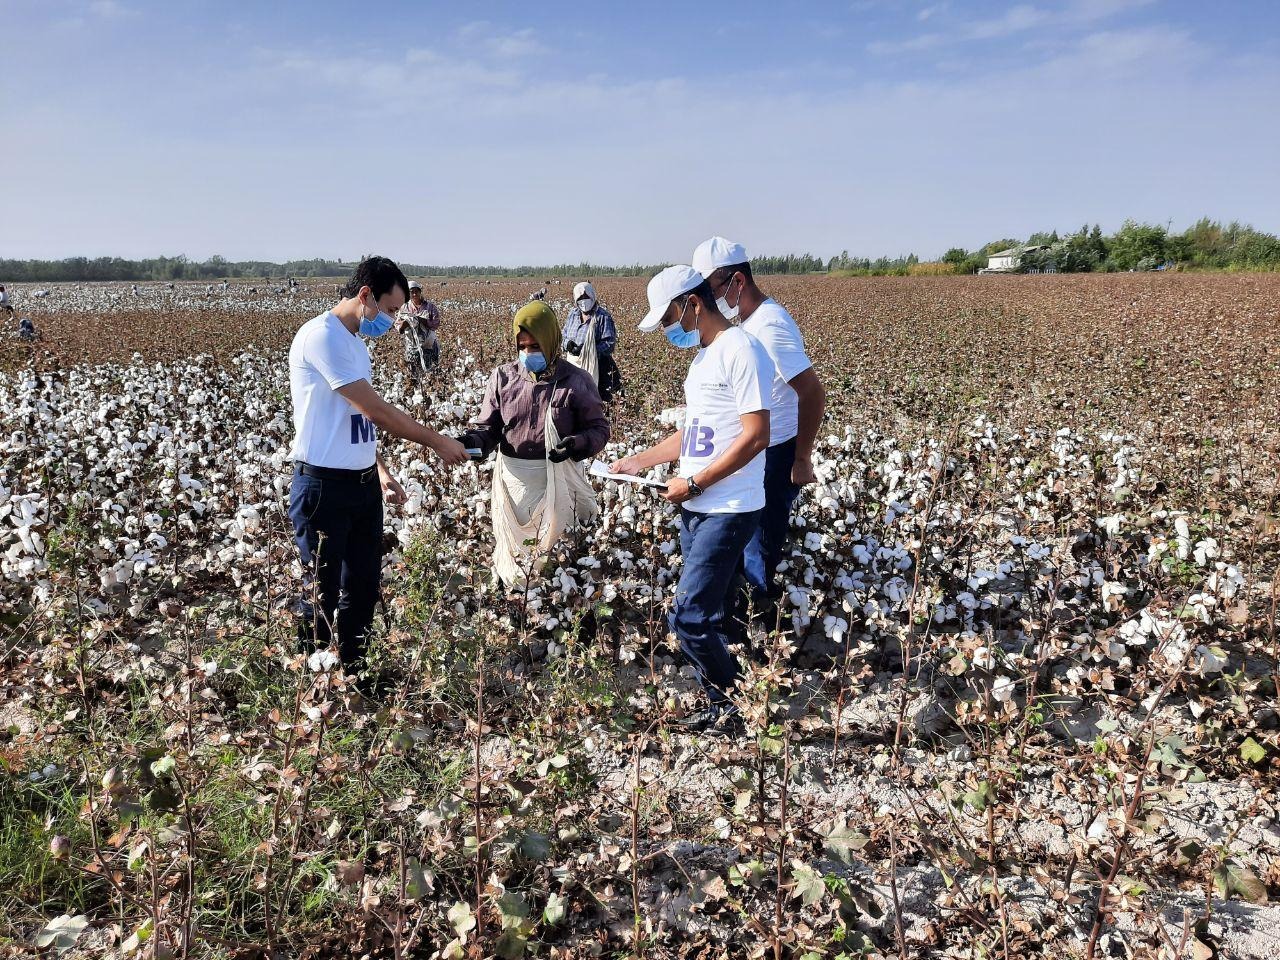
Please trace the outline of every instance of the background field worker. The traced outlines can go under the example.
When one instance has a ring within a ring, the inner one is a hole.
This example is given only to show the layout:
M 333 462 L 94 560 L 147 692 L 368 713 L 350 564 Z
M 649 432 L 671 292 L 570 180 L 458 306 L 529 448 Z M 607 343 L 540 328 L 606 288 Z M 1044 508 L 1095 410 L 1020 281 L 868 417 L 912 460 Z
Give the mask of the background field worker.
M 712 237 L 695 248 L 692 264 L 708 282 L 721 312 L 757 340 L 770 358 L 772 370 L 769 394 L 770 436 L 764 471 L 765 502 L 760 524 L 746 548 L 745 569 L 755 610 L 771 622 L 782 592 L 776 573 L 788 540 L 792 507 L 802 486 L 815 481 L 812 460 L 813 448 L 825 409 L 825 390 L 807 355 L 800 330 L 788 312 L 756 286 L 744 246 L 719 237 Z
M 562 349 L 570 361 L 588 372 L 596 383 L 603 400 L 608 403 L 622 388 L 620 373 L 613 355 L 617 339 L 616 326 L 610 313 L 598 300 L 591 282 L 579 282 L 573 289 L 574 304 L 564 324 Z
M 741 669 L 727 645 L 742 638 L 738 613 L 739 585 L 745 547 L 758 526 L 764 502 L 764 454 L 769 438 L 768 386 L 772 364 L 761 346 L 745 332 L 733 326 L 719 311 L 709 285 L 693 267 L 678 265 L 663 270 L 648 283 L 649 312 L 638 327 L 646 333 L 661 327 L 671 343 L 680 348 L 697 348 L 684 383 L 686 410 L 683 428 L 651 448 L 613 463 L 613 472 L 632 474 L 679 459 L 678 477 L 669 481 L 663 498 L 680 506 L 680 542 L 683 565 L 669 621 L 708 696 L 708 705 L 680 722 L 685 729 L 723 734 L 736 731 L 742 721 L 727 696 Z
M 4 286 L 0 284 L 0 312 L 12 317 L 14 310 L 10 296 L 6 291 Z
M 37 337 L 34 325 L 31 319 L 24 317 L 19 320 L 18 329 L 18 336 L 21 341 L 26 342 L 34 342 Z
M 440 353 L 438 334 L 440 323 L 440 314 L 436 303 L 423 299 L 423 287 L 415 280 L 409 283 L 410 297 L 397 314 L 396 329 L 403 341 L 405 358 L 412 380 L 416 383 L 424 373 L 438 364 Z
M 295 433 L 291 454 L 294 464 L 289 510 L 304 570 L 314 574 L 320 609 L 312 609 L 309 596 L 299 604 L 300 632 L 322 648 L 328 646 L 335 617 L 338 648 L 343 664 L 353 668 L 362 661 L 380 586 L 383 531 L 383 497 L 393 504 L 404 503 L 405 493 L 377 453 L 378 430 L 428 447 L 448 466 L 466 462 L 467 456 L 461 444 L 423 425 L 379 396 L 371 384 L 371 358 L 361 336 L 378 338 L 393 327 L 392 317 L 408 297 L 408 281 L 392 260 L 374 256 L 359 262 L 337 305 L 303 324 L 293 339 L 288 358 Z
M 510 589 L 522 590 L 542 557 L 568 528 L 590 524 L 598 513 L 595 497 L 579 462 L 599 453 L 608 442 L 610 431 L 597 388 L 587 373 L 560 356 L 561 327 L 553 309 L 541 300 L 521 306 L 513 320 L 512 333 L 516 359 L 495 369 L 489 379 L 479 414 L 459 441 L 467 448 L 478 449 L 481 459 L 497 448 L 498 455 L 493 474 L 491 507 L 495 542 L 493 565 L 496 578 Z

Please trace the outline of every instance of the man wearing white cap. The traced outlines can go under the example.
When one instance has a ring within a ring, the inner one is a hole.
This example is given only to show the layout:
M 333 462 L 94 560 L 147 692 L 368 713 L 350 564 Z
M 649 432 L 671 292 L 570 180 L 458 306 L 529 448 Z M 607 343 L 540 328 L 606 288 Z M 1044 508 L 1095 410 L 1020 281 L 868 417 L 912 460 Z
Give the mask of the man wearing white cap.
M 825 391 L 808 358 L 801 333 L 789 313 L 756 286 L 744 246 L 717 236 L 702 242 L 693 253 L 693 266 L 710 285 L 720 311 L 758 341 L 769 355 L 773 367 L 769 395 L 771 435 L 765 458 L 765 503 L 759 527 L 746 548 L 745 571 L 756 608 L 770 617 L 781 592 L 774 579 L 789 534 L 791 509 L 801 487 L 814 481 L 812 452 L 825 409 Z
M 592 283 L 583 281 L 576 284 L 573 291 L 574 305 L 562 326 L 562 351 L 569 361 L 586 370 L 597 384 L 602 400 L 609 402 L 621 389 L 621 377 L 613 354 L 617 338 L 616 327 L 610 312 L 599 303 Z
M 698 347 L 684 382 L 686 408 L 683 428 L 651 448 L 616 462 L 613 471 L 635 475 L 648 468 L 679 459 L 679 476 L 669 481 L 663 498 L 680 506 L 680 538 L 683 566 L 669 622 L 709 698 L 708 707 L 680 721 L 685 730 L 729 733 L 742 723 L 727 695 L 740 673 L 738 662 L 727 646 L 742 636 L 736 609 L 745 547 L 757 528 L 764 503 L 764 454 L 769 438 L 769 381 L 773 363 L 758 342 L 724 318 L 706 281 L 690 266 L 678 265 L 662 270 L 648 285 L 649 312 L 638 327 L 645 333 L 661 328 L 675 347 Z

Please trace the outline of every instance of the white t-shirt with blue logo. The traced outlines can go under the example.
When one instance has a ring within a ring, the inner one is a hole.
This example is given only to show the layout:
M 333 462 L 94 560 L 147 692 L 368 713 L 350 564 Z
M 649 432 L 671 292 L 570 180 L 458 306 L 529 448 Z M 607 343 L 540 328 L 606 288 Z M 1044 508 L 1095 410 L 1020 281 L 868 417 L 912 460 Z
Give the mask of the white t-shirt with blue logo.
M 338 388 L 361 380 L 372 381 L 370 354 L 361 339 L 349 331 L 336 316 L 327 311 L 303 324 L 293 339 L 289 354 L 289 369 L 295 436 L 290 455 L 292 459 L 320 467 L 360 470 L 373 466 L 376 460 L 376 430 L 373 423 L 364 417 L 338 392 Z
M 709 347 L 699 349 L 684 381 L 686 406 L 679 474 L 684 479 L 694 476 L 723 454 L 742 432 L 741 415 L 769 409 L 769 386 L 774 370 L 773 362 L 761 344 L 740 328 L 729 328 L 718 335 Z M 699 513 L 746 513 L 764 507 L 764 455 L 762 451 L 740 470 L 707 488 L 704 493 L 685 502 L 683 507 Z
M 788 382 L 813 365 L 807 355 L 801 333 L 788 311 L 769 297 L 741 324 L 741 328 L 759 341 L 771 358 L 773 368 L 770 395 L 770 446 L 774 446 L 796 437 L 798 430 L 798 396 Z

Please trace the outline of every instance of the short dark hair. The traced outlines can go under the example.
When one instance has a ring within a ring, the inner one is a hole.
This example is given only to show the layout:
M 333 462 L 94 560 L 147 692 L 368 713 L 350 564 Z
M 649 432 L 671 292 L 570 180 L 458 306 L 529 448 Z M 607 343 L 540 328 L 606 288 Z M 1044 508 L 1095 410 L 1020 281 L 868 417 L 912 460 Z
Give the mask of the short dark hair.
M 716 299 L 708 280 L 704 279 L 699 285 L 684 295 L 685 301 L 690 297 L 697 297 L 701 302 L 705 310 L 712 311 L 717 311 Z
M 739 264 L 730 265 L 723 268 L 731 273 L 742 273 L 748 282 L 753 282 L 753 277 L 750 263 L 745 261 Z
M 369 286 L 375 299 L 379 299 L 397 286 L 404 292 L 405 300 L 409 299 L 408 280 L 397 264 L 388 258 L 380 256 L 369 256 L 359 262 L 353 274 L 341 291 L 343 296 L 349 298 L 356 297 L 362 287 Z

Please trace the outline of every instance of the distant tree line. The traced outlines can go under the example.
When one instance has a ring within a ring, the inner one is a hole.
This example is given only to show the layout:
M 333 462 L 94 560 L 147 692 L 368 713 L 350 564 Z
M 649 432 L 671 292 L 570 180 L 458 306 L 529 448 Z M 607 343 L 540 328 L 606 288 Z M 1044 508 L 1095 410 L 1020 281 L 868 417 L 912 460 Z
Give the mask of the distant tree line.
M 162 257 L 137 260 L 112 257 L 93 258 L 75 257 L 59 260 L 30 260 L 0 259 L 0 282 L 150 281 L 215 280 L 232 277 L 265 279 L 322 277 L 329 278 L 350 276 L 354 262 L 323 259 L 296 260 L 283 263 L 264 261 L 231 261 L 216 255 L 204 261 L 192 261 L 184 256 Z M 583 263 L 573 264 L 506 266 L 448 266 L 401 263 L 402 270 L 410 277 L 496 277 L 579 278 L 608 276 L 653 275 L 667 264 L 616 266 L 605 266 Z M 796 255 L 753 257 L 755 271 L 768 274 L 814 273 L 826 271 L 826 262 L 812 254 Z
M 1183 232 L 1172 232 L 1164 225 L 1154 225 L 1128 220 L 1113 234 L 1105 236 L 1099 226 L 1085 227 L 1061 237 L 1056 231 L 1034 233 L 1024 241 L 1002 238 L 971 252 L 961 248 L 951 248 L 941 258 L 959 273 L 971 273 L 987 265 L 987 257 L 1005 249 L 1023 249 L 1020 269 L 1065 272 L 1105 272 L 1165 269 L 1189 269 L 1243 271 L 1272 271 L 1280 269 L 1280 238 L 1234 221 L 1226 225 L 1204 217 Z
M 803 274 L 829 272 L 847 275 L 900 275 L 977 272 L 997 250 L 1039 247 L 1022 253 L 1020 269 L 1077 272 L 1145 270 L 1161 268 L 1253 271 L 1280 270 L 1280 238 L 1234 221 L 1226 225 L 1203 218 L 1181 233 L 1172 232 L 1165 226 L 1126 221 L 1114 234 L 1105 235 L 1097 224 L 1062 236 L 1056 231 L 1034 233 L 1024 241 L 1003 237 L 974 250 L 952 247 L 938 261 L 922 262 L 916 254 L 872 259 L 851 256 L 847 250 L 826 260 L 810 254 L 752 257 L 753 271 L 762 274 Z M 199 262 L 178 256 L 133 260 L 115 257 L 32 260 L 0 259 L 0 283 L 41 282 L 218 280 L 225 278 L 346 277 L 355 264 L 341 260 L 313 259 L 277 263 L 266 261 L 230 261 L 218 255 Z M 652 275 L 666 264 L 611 266 L 584 263 L 543 266 L 444 266 L 401 263 L 406 275 L 421 277 L 497 277 L 586 278 L 613 276 Z

